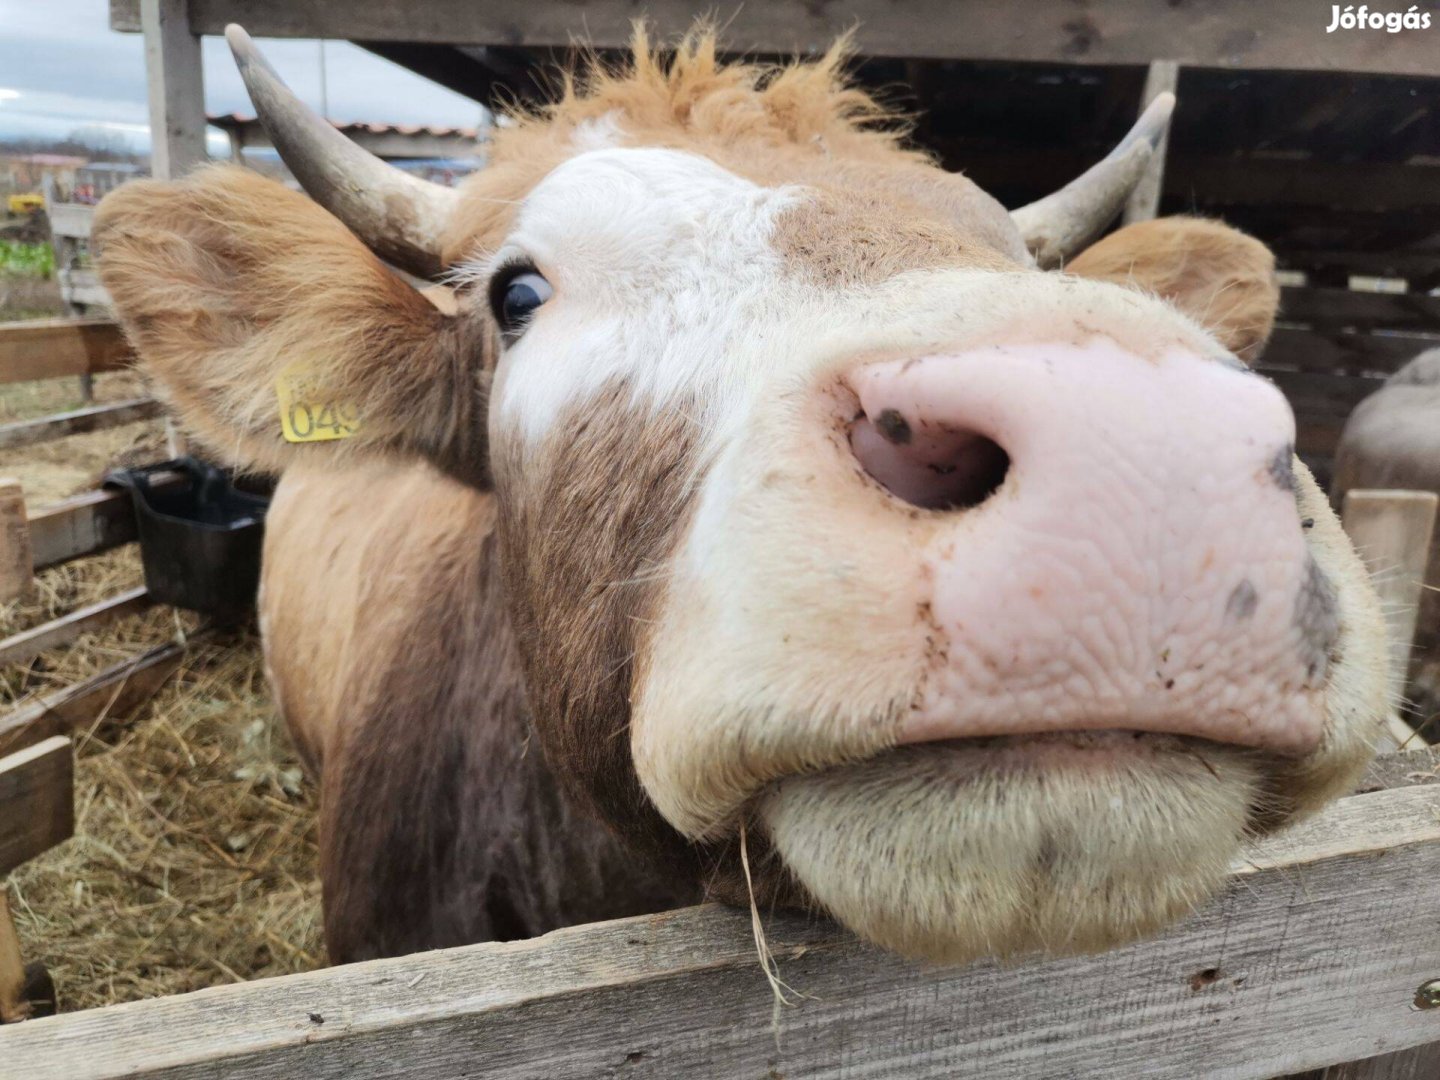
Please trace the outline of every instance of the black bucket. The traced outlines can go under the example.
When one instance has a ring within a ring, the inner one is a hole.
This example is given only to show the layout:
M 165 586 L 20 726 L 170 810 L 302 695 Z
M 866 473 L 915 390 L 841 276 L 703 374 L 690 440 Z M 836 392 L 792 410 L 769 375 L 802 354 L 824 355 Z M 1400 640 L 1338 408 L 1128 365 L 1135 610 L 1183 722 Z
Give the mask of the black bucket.
M 134 505 L 147 590 L 156 601 L 206 614 L 219 624 L 242 621 L 253 608 L 258 587 L 265 513 L 270 499 L 236 489 L 226 471 L 188 456 L 142 468 L 114 470 L 106 475 L 105 486 L 129 490 Z M 156 480 L 165 473 L 177 474 L 178 479 Z

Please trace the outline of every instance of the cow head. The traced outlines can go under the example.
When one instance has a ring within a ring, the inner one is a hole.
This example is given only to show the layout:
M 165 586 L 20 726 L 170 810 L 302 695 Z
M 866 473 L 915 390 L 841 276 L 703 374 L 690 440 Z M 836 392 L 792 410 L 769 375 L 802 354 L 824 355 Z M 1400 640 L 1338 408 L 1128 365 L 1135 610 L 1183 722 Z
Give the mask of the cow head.
M 495 131 L 490 164 L 457 194 L 398 177 L 302 110 L 238 31 L 231 35 L 254 98 L 294 172 L 332 212 L 242 169 L 205 170 L 180 183 L 131 184 L 106 200 L 96 224 L 105 281 L 145 362 L 193 432 L 235 460 L 277 469 L 295 455 L 418 454 L 498 498 L 503 568 L 537 730 L 556 773 L 639 848 L 675 853 L 724 897 L 741 896 L 733 840 L 747 826 L 762 900 L 817 904 L 866 937 L 905 952 L 948 961 L 1027 948 L 1090 949 L 1130 938 L 1184 912 L 1220 884 L 1244 837 L 1285 824 L 1345 789 L 1369 755 L 1383 709 L 1383 632 L 1363 571 L 1307 471 L 1293 459 L 1294 419 L 1278 391 L 1239 362 L 1267 337 L 1277 299 L 1268 251 L 1223 225 L 1177 218 L 1123 228 L 1055 271 L 1113 217 L 1164 124 L 1164 99 L 1113 156 L 1055 196 L 1010 215 L 974 184 L 903 148 L 873 101 L 838 78 L 839 56 L 771 72 L 717 63 L 710 38 L 694 38 L 663 64 L 640 42 L 625 72 L 597 71 L 554 106 Z M 300 448 L 281 441 L 274 381 L 293 365 L 363 417 L 355 438 Z M 454 298 L 435 305 L 360 243 L 411 270 L 444 274 Z

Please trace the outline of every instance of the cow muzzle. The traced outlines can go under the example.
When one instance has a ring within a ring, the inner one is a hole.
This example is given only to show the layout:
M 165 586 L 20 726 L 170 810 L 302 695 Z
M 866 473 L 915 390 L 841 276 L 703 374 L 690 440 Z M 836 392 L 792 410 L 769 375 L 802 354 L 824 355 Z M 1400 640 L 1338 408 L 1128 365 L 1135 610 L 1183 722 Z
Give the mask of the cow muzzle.
M 1293 755 L 1313 751 L 1322 737 L 1321 696 L 1338 630 L 1335 590 L 1309 554 L 1291 472 L 1295 428 L 1291 410 L 1275 386 L 1248 371 L 1177 347 L 1143 357 L 1100 334 L 1086 340 L 1004 344 L 865 364 L 844 378 L 859 407 L 849 426 L 849 445 L 867 475 L 886 489 L 897 511 L 931 518 L 921 565 L 933 646 L 922 691 L 899 729 L 899 743 L 1057 732 L 1124 730 L 1183 735 Z

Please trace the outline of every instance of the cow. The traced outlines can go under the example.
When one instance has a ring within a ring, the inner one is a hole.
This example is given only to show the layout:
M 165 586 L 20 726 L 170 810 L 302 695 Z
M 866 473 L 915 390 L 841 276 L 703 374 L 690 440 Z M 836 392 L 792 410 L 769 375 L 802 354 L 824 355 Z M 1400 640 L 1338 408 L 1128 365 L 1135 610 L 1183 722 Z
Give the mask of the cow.
M 1440 493 L 1440 347 L 1416 355 L 1353 410 L 1344 427 L 1336 452 L 1332 499 L 1337 509 L 1345 493 L 1356 488 L 1396 488 Z M 1440 588 L 1422 589 L 1406 685 L 1413 717 L 1422 725 L 1440 714 Z M 1440 583 L 1440 530 L 1432 540 L 1424 581 L 1432 585 Z
M 366 155 L 298 102 L 237 27 L 227 33 L 259 114 L 309 199 L 243 168 L 211 167 L 174 182 L 133 182 L 107 198 L 94 223 L 102 277 L 146 370 L 193 438 L 238 466 L 282 473 L 269 520 L 259 617 L 274 697 L 319 781 L 326 943 L 335 962 L 544 931 L 704 899 L 821 911 L 878 946 L 938 963 L 1023 952 L 1097 950 L 1155 931 L 1220 889 L 1244 839 L 1286 826 L 1350 788 L 1383 729 L 1385 645 L 1374 593 L 1323 494 L 1293 454 L 1294 418 L 1279 390 L 1243 363 L 1264 344 L 1278 302 L 1270 252 L 1224 224 L 1180 216 L 1104 232 L 1145 167 L 1174 103 L 1159 97 L 1113 153 L 1060 191 L 1015 212 L 905 143 L 901 123 L 844 78 L 844 42 L 817 60 L 770 68 L 718 60 L 715 36 L 699 31 L 662 54 L 638 31 L 630 62 L 570 79 L 557 100 L 495 129 L 487 166 L 456 191 L 424 183 Z M 296 378 L 346 425 L 346 437 L 298 443 L 282 437 L 276 383 Z

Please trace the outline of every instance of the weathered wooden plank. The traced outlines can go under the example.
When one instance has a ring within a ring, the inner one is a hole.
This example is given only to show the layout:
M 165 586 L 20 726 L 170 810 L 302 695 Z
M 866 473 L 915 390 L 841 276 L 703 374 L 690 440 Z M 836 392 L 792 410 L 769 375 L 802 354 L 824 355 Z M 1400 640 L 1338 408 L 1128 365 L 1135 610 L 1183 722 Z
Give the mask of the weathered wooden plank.
M 1413 742 L 1410 746 L 1399 752 L 1380 755 L 1372 762 L 1356 789 L 1356 793 L 1369 793 L 1386 789 L 1423 784 L 1440 784 L 1440 746 L 1430 746 Z
M 144 33 L 150 125 L 152 134 L 151 174 L 158 179 L 176 179 L 207 159 L 202 61 L 199 37 L 190 24 L 188 0 L 139 0 L 139 27 Z
M 163 409 L 158 402 L 148 398 L 137 398 L 109 404 L 94 406 L 41 418 L 0 425 L 0 450 L 31 445 L 69 436 L 120 426 L 160 415 Z
M 1346 284 L 1344 278 L 1351 275 L 1405 278 L 1412 290 L 1420 292 L 1440 286 L 1440 268 L 1437 264 L 1437 253 L 1428 241 L 1415 245 L 1418 250 L 1398 250 L 1394 248 L 1380 248 L 1346 249 L 1340 246 L 1345 241 L 1337 239 L 1326 242 L 1325 246 L 1286 246 L 1277 250 L 1277 262 L 1282 268 L 1305 271 L 1315 283 L 1339 287 Z M 1243 213 L 1226 214 L 1226 219 L 1241 227 L 1246 227 Z
M 1162 203 L 1175 207 L 1172 212 L 1194 212 L 1227 218 L 1267 237 L 1276 234 L 1287 242 L 1276 246 L 1282 260 L 1328 258 L 1315 235 L 1330 235 L 1336 225 L 1347 231 L 1399 230 L 1404 238 L 1386 247 L 1335 252 L 1338 256 L 1370 263 L 1389 263 L 1398 255 L 1398 265 L 1420 269 L 1424 258 L 1435 259 L 1434 212 L 1440 200 L 1435 188 L 1440 162 L 1413 161 L 1408 163 L 1338 160 L 1300 153 L 1226 147 L 1224 152 L 1172 145 L 1162 183 Z M 938 137 L 937 151 L 993 194 L 1014 189 L 1042 192 L 1093 164 L 1098 147 L 1067 141 L 1054 146 L 1027 140 L 1023 132 Z M 1307 208 L 1331 210 L 1333 216 L 1321 219 L 1300 212 Z M 946 101 L 949 110 L 962 107 L 958 102 Z M 1358 268 L 1355 273 L 1381 273 Z
M 1327 328 L 1348 328 L 1358 331 L 1385 329 L 1396 331 L 1417 331 L 1440 335 L 1440 297 L 1421 293 L 1380 293 L 1338 288 L 1310 287 L 1282 288 L 1281 313 L 1286 322 L 1305 323 Z
M 1440 1042 L 1404 1050 L 1289 1076 L 1281 1080 L 1433 1080 L 1440 1075 Z
M 1044 1080 L 1061 1077 L 1262 1078 L 1405 1049 L 1440 1038 L 1440 1011 L 1413 1007 L 1417 987 L 1440 971 L 1440 936 L 1433 933 L 1433 910 L 1440 897 L 1440 789 L 1415 787 L 1343 799 L 1311 824 L 1254 847 L 1224 897 L 1159 938 L 1097 956 L 935 970 L 882 954 L 811 918 L 767 918 L 768 936 L 788 984 L 809 996 L 772 1018 L 772 997 L 758 966 L 747 913 L 712 906 L 562 930 L 536 940 L 444 950 L 60 1016 L 0 1031 L 0 1059 L 17 1063 L 30 1080 L 121 1076 L 186 1077 L 477 1077 L 712 1076 L 983 1077 L 987 1080 Z
M 119 370 L 133 362 L 134 356 L 118 325 L 109 319 L 49 319 L 0 324 L 0 383 L 21 382 L 65 376 Z
M 52 566 L 86 555 L 108 550 L 137 539 L 137 531 L 131 496 L 125 491 L 95 490 L 35 509 L 30 515 L 30 530 L 36 569 Z M 152 487 L 162 490 L 184 481 L 178 474 L 158 473 L 152 477 Z
M 1397 702 L 1403 697 L 1421 597 L 1440 496 L 1428 491 L 1354 489 L 1343 494 L 1342 520 L 1345 530 L 1368 567 L 1384 613 L 1391 652 L 1389 687 L 1391 700 Z
M 0 758 L 0 879 L 18 866 L 68 839 L 74 832 L 73 799 L 73 757 L 71 741 L 63 736 L 56 736 Z
M 0 602 L 7 602 L 30 595 L 34 588 L 34 554 L 22 487 L 19 481 L 9 478 L 0 478 Z
M 772 52 L 793 47 L 808 51 L 822 50 L 835 36 L 859 24 L 859 43 L 865 55 L 1143 65 L 1160 55 L 1194 66 L 1367 71 L 1434 75 L 1433 31 L 1326 33 L 1331 8 L 1299 0 L 1278 0 L 1261 6 L 1244 0 L 1213 0 L 1205 5 L 1148 3 L 1143 0 L 1093 0 L 1078 12 L 1064 5 L 1027 6 L 1024 19 L 998 17 L 989 0 L 842 0 L 821 4 L 795 0 L 737 6 L 722 13 L 728 39 L 736 48 Z M 651 0 L 641 9 L 629 0 L 588 0 L 583 4 L 477 4 L 470 0 L 427 0 L 423 3 L 395 4 L 389 0 L 351 0 L 343 5 L 272 0 L 190 0 L 189 13 L 194 33 L 221 34 L 227 22 L 241 22 L 255 37 L 317 37 L 446 44 L 566 46 L 578 36 L 599 47 L 623 47 L 630 39 L 632 19 L 643 13 L 663 37 L 689 29 L 698 8 L 687 0 Z M 111 26 L 120 30 L 139 30 L 139 0 L 111 0 Z
M 1232 205 L 1284 208 L 1293 213 L 1303 208 L 1332 209 L 1344 214 L 1390 211 L 1394 213 L 1434 210 L 1440 197 L 1434 190 L 1440 166 L 1418 162 L 1408 164 L 1337 161 L 1307 155 L 1250 153 L 1223 155 L 1176 154 L 1171 157 L 1164 186 L 1166 196 L 1186 199 L 1187 210 L 1197 204 L 1214 212 Z M 1427 233 L 1412 237 L 1413 244 L 1428 241 Z
M 1127 224 L 1154 219 L 1158 214 L 1169 143 L 1168 128 L 1162 136 L 1145 170 L 1126 203 L 1122 223 Z M 1146 81 L 1142 93 L 1141 112 L 1162 93 L 1175 93 L 1179 76 L 1179 64 L 1169 60 L 1154 60 L 1149 64 Z
M 102 711 L 111 716 L 123 717 L 150 698 L 181 665 L 186 655 L 186 644 L 170 643 L 147 651 L 134 658 L 116 664 L 79 683 L 36 697 L 0 717 L 0 754 L 8 754 L 60 734 L 67 734 L 93 723 Z M 206 639 L 209 635 L 203 631 L 190 637 L 190 643 Z
M 123 618 L 148 610 L 154 604 L 145 587 L 141 586 L 79 609 L 66 615 L 0 641 L 0 666 L 26 663 L 44 651 L 69 643 L 81 636 Z
M 36 510 L 30 519 L 37 569 L 65 562 L 77 557 L 110 549 L 136 539 L 137 533 L 131 496 L 126 492 L 94 491 L 72 497 Z
M 1432 336 L 1410 333 L 1361 333 L 1281 325 L 1276 328 L 1256 367 L 1281 368 L 1305 371 L 1328 372 L 1338 371 L 1384 375 L 1393 373 L 1420 352 L 1440 345 L 1440 335 Z

